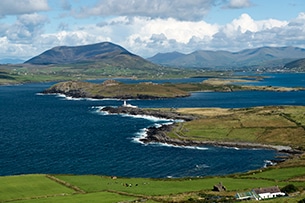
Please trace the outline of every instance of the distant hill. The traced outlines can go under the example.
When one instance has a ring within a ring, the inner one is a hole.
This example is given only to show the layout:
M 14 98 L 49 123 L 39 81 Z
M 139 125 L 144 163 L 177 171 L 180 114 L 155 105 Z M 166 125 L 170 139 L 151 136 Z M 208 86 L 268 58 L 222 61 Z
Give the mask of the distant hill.
M 283 66 L 287 63 L 300 58 L 305 58 L 305 49 L 298 48 L 294 47 L 260 47 L 262 48 L 248 49 L 237 52 L 221 51 L 213 51 L 201 50 L 193 52 L 189 54 L 183 54 L 178 52 L 166 53 L 160 53 L 148 59 L 151 62 L 163 65 L 178 67 L 208 68 L 214 68 L 221 67 L 219 68 L 254 67 L 260 66 L 269 67 Z
M 305 69 L 305 58 L 297 60 L 296 60 L 286 64 L 285 67 L 285 68 L 290 69 Z
M 32 58 L 25 62 L 25 64 L 43 65 L 60 64 L 65 64 L 88 63 L 99 63 L 99 65 L 112 66 L 116 67 L 133 68 L 137 68 L 138 66 L 145 67 L 147 66 L 152 67 L 156 65 L 136 55 L 131 53 L 122 47 L 118 45 L 108 42 L 104 42 L 100 43 L 80 46 L 63 46 L 55 47 L 51 49 L 46 51 L 39 55 Z

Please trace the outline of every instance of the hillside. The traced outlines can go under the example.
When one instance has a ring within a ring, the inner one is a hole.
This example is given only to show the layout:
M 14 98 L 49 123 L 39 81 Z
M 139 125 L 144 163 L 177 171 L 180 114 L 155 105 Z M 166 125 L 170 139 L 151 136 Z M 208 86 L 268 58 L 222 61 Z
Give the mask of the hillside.
M 30 59 L 22 64 L 7 65 L 1 65 L 1 69 L 5 70 L 5 74 L 0 81 L 0 84 L 20 83 L 27 82 L 33 82 L 66 80 L 104 78 L 122 77 L 143 78 L 181 77 L 183 75 L 187 75 L 191 74 L 189 70 L 186 71 L 181 69 L 165 67 L 153 63 L 128 51 L 121 46 L 108 42 L 104 42 L 100 43 L 80 46 L 65 46 L 55 47 L 42 53 L 41 54 Z
M 25 62 L 29 64 L 43 65 L 54 64 L 65 64 L 81 62 L 89 61 L 106 59 L 113 58 L 126 55 L 127 56 L 135 56 L 123 48 L 117 45 L 108 42 L 99 43 L 95 44 L 79 46 L 63 46 L 55 47 L 51 49 L 46 51 L 39 55 L 32 58 Z
M 104 42 L 100 43 L 80 46 L 63 46 L 55 47 L 51 49 L 46 51 L 39 55 L 32 58 L 25 62 L 25 64 L 45 65 L 56 64 L 71 64 L 89 62 L 103 62 L 108 65 L 124 67 L 136 67 L 137 65 L 146 66 L 152 66 L 153 64 L 140 57 L 136 55 L 131 53 L 122 47 L 118 45 L 108 42 Z
M 296 60 L 286 64 L 285 67 L 286 68 L 291 70 L 292 69 L 305 69 L 305 58 L 297 60 Z
M 259 47 L 261 48 L 249 49 L 243 50 L 238 52 L 220 51 L 199 50 L 188 54 L 176 53 L 178 52 L 158 54 L 150 58 L 148 58 L 151 62 L 163 65 L 179 67 L 207 68 L 229 68 L 252 67 L 283 67 L 287 63 L 305 57 L 305 49 L 298 48 L 292 47 Z

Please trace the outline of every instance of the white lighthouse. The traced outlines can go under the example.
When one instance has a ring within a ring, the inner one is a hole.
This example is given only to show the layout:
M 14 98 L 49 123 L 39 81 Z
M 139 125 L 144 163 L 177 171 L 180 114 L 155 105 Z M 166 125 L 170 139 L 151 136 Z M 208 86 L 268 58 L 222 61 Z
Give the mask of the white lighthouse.
M 122 107 L 123 106 L 124 107 L 137 108 L 137 106 L 134 106 L 130 104 L 127 104 L 127 101 L 125 100 L 124 99 Z

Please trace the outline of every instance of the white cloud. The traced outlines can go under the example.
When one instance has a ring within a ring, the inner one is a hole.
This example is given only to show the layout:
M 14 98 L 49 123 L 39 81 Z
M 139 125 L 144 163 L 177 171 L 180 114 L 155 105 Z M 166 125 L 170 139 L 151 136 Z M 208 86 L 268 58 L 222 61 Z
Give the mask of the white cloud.
M 178 51 L 186 53 L 201 49 L 219 49 L 233 51 L 249 48 L 267 45 L 274 45 L 276 41 L 281 46 L 286 43 L 287 39 L 284 34 L 280 35 L 284 30 L 289 30 L 288 26 L 289 22 L 285 21 L 281 21 L 273 19 L 257 21 L 253 19 L 247 14 L 242 14 L 240 17 L 225 25 L 217 25 L 209 24 L 203 21 L 194 22 L 190 21 L 180 21 L 173 19 L 161 19 L 135 18 L 133 24 L 129 25 L 134 32 L 124 37 L 127 39 L 121 39 L 120 43 L 130 50 L 143 56 L 150 56 L 158 52 L 163 52 Z M 292 39 L 297 39 L 301 33 L 304 33 L 300 36 L 305 36 L 305 31 L 298 31 L 298 35 L 291 36 Z M 277 39 L 273 39 L 275 36 Z
M 238 9 L 249 7 L 253 5 L 250 1 L 251 0 L 230 0 L 229 4 L 225 7 L 229 8 Z
M 48 5 L 47 0 L 20 0 L 16 1 L 10 0 L 1 0 L 0 3 L 0 16 L 26 14 L 40 11 L 44 11 L 49 10 L 49 6 Z
M 135 18 L 135 25 L 140 25 L 138 32 L 131 35 L 130 38 L 136 38 L 138 37 L 145 40 L 149 40 L 155 34 L 159 35 L 162 34 L 166 39 L 170 40 L 174 40 L 180 43 L 188 43 L 191 38 L 194 37 L 204 38 L 205 37 L 211 37 L 217 32 L 218 28 L 216 25 L 212 25 L 207 23 L 203 21 L 196 22 L 188 21 L 178 21 L 172 18 L 166 19 L 153 19 Z
M 286 21 L 281 21 L 273 19 L 264 20 L 258 21 L 256 21 L 249 16 L 248 14 L 244 13 L 238 19 L 234 19 L 231 23 L 228 24 L 223 27 L 223 32 L 229 36 L 231 36 L 236 35 L 238 31 L 239 32 L 244 33 L 248 31 L 253 33 L 263 31 L 261 30 L 266 30 L 271 29 L 275 27 L 283 27 L 287 25 L 289 23 Z
M 22 43 L 20 42 L 27 43 L 35 43 L 35 37 L 36 37 L 43 33 L 43 29 L 44 25 L 48 22 L 48 18 L 45 16 L 34 13 L 32 14 L 25 14 L 18 17 L 16 22 L 7 29 L 6 34 L 7 38 L 11 41 L 17 43 Z
M 181 20 L 201 20 L 209 11 L 212 5 L 214 4 L 216 0 L 194 0 L 190 1 L 176 0 L 119 0 L 99 0 L 97 4 L 92 7 L 82 7 L 79 11 L 74 11 L 74 15 L 79 17 L 96 16 L 140 16 L 156 18 L 175 18 Z
M 19 16 L 16 21 L 12 25 L 6 24 L 2 24 L 0 30 L 0 45 L 2 48 L 0 51 L 1 56 L 9 56 L 27 59 L 55 46 L 65 45 L 70 46 L 89 44 L 105 41 L 109 41 L 119 44 L 134 53 L 145 57 L 149 57 L 159 52 L 164 52 L 179 51 L 184 53 L 188 53 L 198 50 L 223 50 L 236 51 L 248 48 L 264 46 L 287 46 L 291 45 L 305 48 L 305 13 L 300 13 L 296 18 L 289 21 L 282 21 L 274 19 L 260 20 L 255 20 L 248 14 L 243 14 L 229 23 L 224 25 L 211 24 L 204 21 L 197 21 L 181 20 L 169 18 L 132 17 L 122 16 L 106 20 L 96 24 L 87 24 L 80 27 L 76 27 L 72 24 L 62 24 L 63 29 L 53 33 L 45 33 L 44 29 L 49 20 L 45 16 L 33 13 Z M 69 26 L 69 32 L 65 27 Z

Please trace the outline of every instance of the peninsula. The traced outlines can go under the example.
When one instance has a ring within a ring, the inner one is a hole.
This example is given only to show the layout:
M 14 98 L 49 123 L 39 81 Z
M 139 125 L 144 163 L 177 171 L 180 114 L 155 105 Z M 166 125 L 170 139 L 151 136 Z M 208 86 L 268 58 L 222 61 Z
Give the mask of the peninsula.
M 149 143 L 153 142 L 170 144 L 181 146 L 193 146 L 212 145 L 245 148 L 270 148 L 289 153 L 301 153 L 305 148 L 305 123 L 302 113 L 305 109 L 305 107 L 297 106 L 283 106 L 259 107 L 236 109 L 212 108 L 197 108 L 165 109 L 144 109 L 125 107 L 105 107 L 100 111 L 106 111 L 110 113 L 137 115 L 145 115 L 175 120 L 176 119 L 183 120 L 186 122 L 177 122 L 170 125 L 164 125 L 160 127 L 149 127 L 146 136 L 140 140 L 144 143 Z

